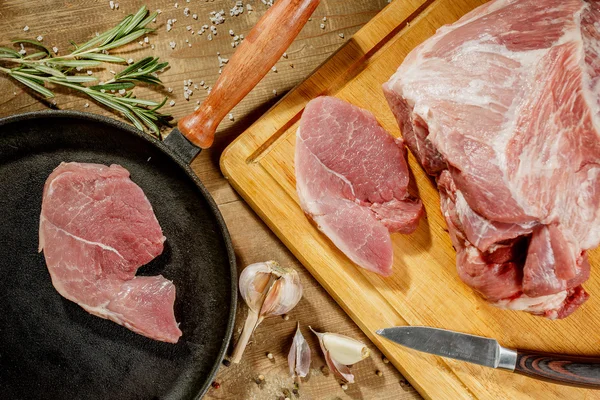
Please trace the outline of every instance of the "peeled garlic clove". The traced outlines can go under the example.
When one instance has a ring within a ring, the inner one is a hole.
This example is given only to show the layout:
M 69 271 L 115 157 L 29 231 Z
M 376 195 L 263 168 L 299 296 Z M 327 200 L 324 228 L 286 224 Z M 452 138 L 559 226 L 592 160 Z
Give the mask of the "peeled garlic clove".
M 325 347 L 331 355 L 334 360 L 344 365 L 352 365 L 368 357 L 369 357 L 369 351 L 365 344 L 349 337 L 332 333 L 325 333 L 322 340 Z
M 347 366 L 354 364 L 370 356 L 369 351 L 365 344 L 361 342 L 343 335 L 331 333 L 319 333 L 308 327 L 315 333 L 319 339 L 320 345 L 329 368 L 336 374 L 350 383 L 354 383 L 354 377 Z
M 298 323 L 297 329 L 293 339 L 289 354 L 288 355 L 288 361 L 291 377 L 297 376 L 302 378 L 307 376 L 310 367 L 311 359 L 311 352 L 308 344 L 302 334 Z

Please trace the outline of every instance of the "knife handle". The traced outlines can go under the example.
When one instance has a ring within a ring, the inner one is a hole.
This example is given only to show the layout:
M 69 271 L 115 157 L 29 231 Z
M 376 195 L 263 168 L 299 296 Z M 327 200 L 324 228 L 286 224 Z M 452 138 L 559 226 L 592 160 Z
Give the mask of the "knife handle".
M 519 350 L 517 352 L 517 359 L 514 371 L 515 372 L 535 378 L 557 383 L 581 387 L 600 389 L 600 357 L 584 356 L 575 356 Z
M 209 95 L 197 111 L 181 119 L 178 124 L 179 129 L 189 141 L 201 148 L 207 148 L 212 145 L 217 127 L 221 121 L 256 85 L 279 59 L 295 38 L 321 0 L 278 0 L 264 15 L 240 44 L 237 50 L 232 56 Z

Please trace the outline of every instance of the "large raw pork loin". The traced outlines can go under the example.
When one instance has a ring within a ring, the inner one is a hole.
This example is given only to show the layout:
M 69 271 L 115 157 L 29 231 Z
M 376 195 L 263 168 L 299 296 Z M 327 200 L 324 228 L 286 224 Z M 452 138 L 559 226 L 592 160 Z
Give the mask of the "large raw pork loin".
M 585 251 L 598 246 L 600 238 L 600 2 L 576 0 L 494 0 L 478 8 L 451 25 L 440 28 L 435 35 L 412 51 L 384 87 L 385 94 L 401 128 L 405 141 L 428 173 L 437 177 L 442 207 L 457 254 L 457 267 L 460 278 L 496 306 L 559 318 L 567 316 L 589 297 L 581 285 L 589 277 L 590 269 Z
M 309 102 L 304 110 L 297 134 L 295 161 L 296 187 L 302 209 L 343 253 L 359 266 L 386 276 L 392 274 L 393 252 L 390 232 L 410 233 L 414 231 L 423 212 L 421 201 L 412 198 L 407 191 L 409 176 L 404 145 L 402 139 L 395 139 L 381 127 L 371 113 L 334 97 L 319 97 Z
M 43 250 L 54 288 L 64 297 L 78 304 L 90 313 L 116 322 L 135 332 L 157 340 L 175 343 L 182 334 L 175 319 L 173 308 L 176 293 L 173 283 L 161 276 L 135 276 L 137 269 L 162 253 L 165 238 L 148 200 L 141 189 L 129 177 L 129 171 L 118 165 L 107 166 L 96 164 L 72 163 L 61 163 L 51 174 L 45 183 L 39 229 L 39 251 Z

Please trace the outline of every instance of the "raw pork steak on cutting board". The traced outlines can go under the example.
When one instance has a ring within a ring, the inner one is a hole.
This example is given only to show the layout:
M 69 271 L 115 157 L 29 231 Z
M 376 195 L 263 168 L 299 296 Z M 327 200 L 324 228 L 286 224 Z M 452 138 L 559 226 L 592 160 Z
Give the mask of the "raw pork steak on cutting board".
M 600 235 L 600 2 L 576 0 L 494 0 L 478 8 L 451 25 L 440 28 L 435 35 L 413 50 L 383 88 L 408 146 L 429 174 L 436 176 L 441 196 L 441 205 L 457 255 L 457 267 L 460 278 L 496 306 L 559 318 L 566 317 L 589 297 L 581 285 L 590 275 L 586 251 L 599 245 Z
M 49 176 L 44 187 L 39 236 L 39 250 L 43 251 L 54 287 L 64 297 L 75 302 L 90 313 L 116 322 L 139 334 L 158 340 L 176 343 L 182 334 L 175 319 L 173 308 L 176 293 L 173 283 L 161 276 L 135 276 L 137 269 L 162 253 L 165 238 L 148 200 L 141 189 L 129 177 L 129 171 L 118 165 L 107 166 L 96 164 L 72 163 L 61 163 Z
M 295 159 L 296 187 L 302 209 L 340 250 L 359 266 L 386 276 L 392 273 L 393 253 L 390 232 L 410 233 L 414 231 L 423 212 L 422 202 L 412 198 L 407 191 L 409 176 L 404 145 L 401 139 L 396 140 L 381 127 L 371 113 L 334 97 L 319 97 L 308 103 L 303 113 L 297 134 Z

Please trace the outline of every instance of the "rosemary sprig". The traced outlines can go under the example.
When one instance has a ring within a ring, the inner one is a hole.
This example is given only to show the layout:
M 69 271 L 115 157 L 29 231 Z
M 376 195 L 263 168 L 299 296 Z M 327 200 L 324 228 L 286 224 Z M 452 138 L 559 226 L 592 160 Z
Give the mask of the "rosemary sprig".
M 97 81 L 95 77 L 76 74 L 84 68 L 98 67 L 102 62 L 126 64 L 125 58 L 108 54 L 108 50 L 116 48 L 131 42 L 152 31 L 147 25 L 157 16 L 156 12 L 150 13 L 144 5 L 135 14 L 127 16 L 115 27 L 97 35 L 87 42 L 79 45 L 72 42 L 74 49 L 69 55 L 56 56 L 46 47 L 36 41 L 25 39 L 14 40 L 22 49 L 24 44 L 34 45 L 39 51 L 29 55 L 6 47 L 0 47 L 0 63 L 16 65 L 11 67 L 0 66 L 0 71 L 47 98 L 54 97 L 54 93 L 45 85 L 50 84 L 66 87 L 87 95 L 97 102 L 124 115 L 140 130 L 147 128 L 160 138 L 160 125 L 168 125 L 172 117 L 158 111 L 166 102 L 166 97 L 160 102 L 138 99 L 130 91 L 139 83 L 158 85 L 162 83 L 156 74 L 168 66 L 168 62 L 159 62 L 159 58 L 147 57 L 134 63 L 118 73 L 109 81 L 90 86 L 84 84 Z

